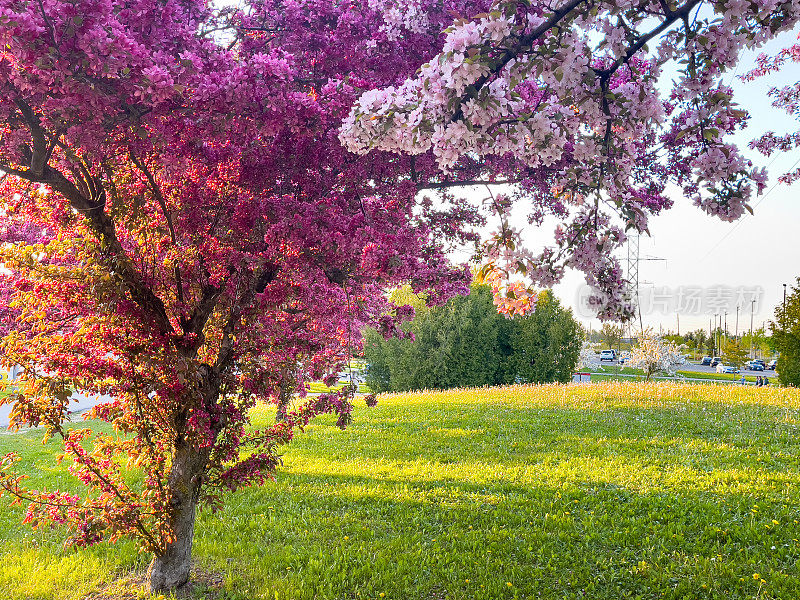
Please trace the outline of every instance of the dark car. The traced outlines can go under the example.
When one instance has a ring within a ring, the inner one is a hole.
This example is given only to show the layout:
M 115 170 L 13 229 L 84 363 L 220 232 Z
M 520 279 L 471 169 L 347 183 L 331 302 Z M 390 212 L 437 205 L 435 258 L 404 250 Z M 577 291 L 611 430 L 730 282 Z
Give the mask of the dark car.
M 700 363 L 700 365 L 705 366 L 709 366 L 711 365 L 712 357 L 708 356 L 704 356 L 706 357 L 703 357 Z
M 712 367 L 716 367 L 718 364 L 722 363 L 722 358 L 720 357 L 713 357 L 713 358 L 710 363 L 711 368 Z
M 764 371 L 764 366 L 760 361 L 752 360 L 745 363 L 745 367 L 750 370 L 755 371 Z

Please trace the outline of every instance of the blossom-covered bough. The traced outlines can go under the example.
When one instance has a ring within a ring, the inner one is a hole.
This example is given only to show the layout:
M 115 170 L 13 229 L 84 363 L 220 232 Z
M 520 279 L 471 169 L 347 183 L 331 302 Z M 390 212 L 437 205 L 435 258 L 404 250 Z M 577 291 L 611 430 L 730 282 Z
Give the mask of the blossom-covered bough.
M 580 269 L 597 292 L 593 299 L 601 318 L 627 318 L 630 313 L 622 273 L 611 253 L 624 241 L 626 230 L 647 231 L 648 216 L 671 206 L 665 187 L 672 182 L 701 209 L 730 222 L 740 217 L 765 184 L 765 172 L 754 168 L 725 137 L 745 122 L 748 115 L 734 104 L 732 89 L 722 84 L 722 74 L 736 64 L 740 50 L 757 46 L 796 24 L 799 8 L 791 2 L 766 1 L 568 0 L 550 2 L 498 0 L 488 12 L 458 20 L 447 30 L 442 50 L 402 84 L 364 92 L 346 120 L 340 136 L 349 149 L 362 154 L 375 149 L 415 155 L 432 152 L 442 170 L 456 172 L 464 157 L 493 156 L 519 161 L 531 170 L 518 178 L 517 200 L 530 201 L 530 222 L 539 223 L 549 214 L 558 218 L 554 244 L 535 256 L 521 248 L 519 233 L 505 224 L 488 247 L 484 272 L 501 296 L 502 283 L 515 273 L 527 275 L 533 284 L 550 285 L 569 267 Z M 527 308 L 536 293 L 515 281 L 506 292 L 512 310 Z M 662 76 L 662 67 L 677 64 L 678 74 L 670 85 Z M 497 210 L 507 222 L 508 209 Z
M 12 424 L 39 426 L 62 442 L 70 470 L 87 488 L 83 494 L 27 489 L 11 455 L 0 462 L 0 486 L 29 505 L 26 521 L 63 523 L 78 546 L 130 535 L 154 555 L 148 578 L 151 590 L 174 589 L 187 581 L 198 503 L 217 506 L 227 492 L 271 478 L 282 447 L 317 414 L 334 413 L 343 428 L 350 420 L 352 391 L 320 395 L 287 407 L 287 389 L 335 372 L 358 342 L 361 324 L 372 323 L 390 335 L 413 311 L 389 303 L 385 290 L 407 281 L 433 304 L 468 289 L 469 271 L 445 260 L 451 243 L 474 242 L 483 215 L 451 190 L 463 184 L 509 182 L 518 184 L 513 196 L 492 195 L 492 212 L 506 216 L 521 197 L 531 200 L 533 223 L 554 216 L 563 221 L 554 247 L 535 257 L 523 253 L 506 218 L 484 253 L 488 266 L 481 275 L 502 289 L 504 268 L 525 271 L 539 284 L 552 284 L 567 266 L 581 268 L 597 289 L 598 310 L 605 316 L 626 314 L 619 267 L 610 254 L 623 241 L 625 227 L 645 230 L 647 216 L 669 205 L 663 186 L 674 180 L 704 208 L 729 220 L 738 216 L 761 179 L 722 138 L 745 120 L 717 80 L 744 45 L 757 45 L 797 20 L 791 3 L 700 3 L 571 1 L 563 4 L 453 0 L 322 2 L 310 0 L 255 0 L 217 11 L 201 0 L 0 0 L 0 264 L 0 364 L 22 366 L 18 387 L 3 401 L 13 403 Z M 111 423 L 112 434 L 69 427 L 69 397 L 74 390 L 112 396 L 88 415 Z M 685 74 L 663 102 L 654 86 L 662 60 L 685 58 Z M 281 402 L 278 422 L 259 431 L 250 426 L 249 411 L 256 401 Z M 509 313 L 529 309 L 533 300 L 519 281 L 505 287 L 503 306 Z
M 774 78 L 779 73 L 790 63 L 800 63 L 800 44 L 796 43 L 780 50 L 774 55 L 760 54 L 757 58 L 756 67 L 740 78 L 746 81 L 750 81 L 758 78 L 770 76 Z M 800 147 L 800 130 L 785 132 L 769 131 L 749 144 L 765 155 L 769 156 L 776 152 L 789 152 Z M 783 85 L 773 85 L 767 94 L 773 99 L 772 105 L 783 110 L 796 119 L 800 118 L 800 81 L 796 81 Z M 790 184 L 800 179 L 800 168 L 797 161 L 787 173 L 782 174 L 779 178 L 780 183 Z

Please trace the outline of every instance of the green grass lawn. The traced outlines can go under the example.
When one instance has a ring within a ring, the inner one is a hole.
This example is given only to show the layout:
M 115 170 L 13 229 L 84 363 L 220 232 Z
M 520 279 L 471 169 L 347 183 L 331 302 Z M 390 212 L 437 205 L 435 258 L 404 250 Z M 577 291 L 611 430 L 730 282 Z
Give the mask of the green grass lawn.
M 377 409 L 357 408 L 354 425 L 342 433 L 330 420 L 320 420 L 291 445 L 275 483 L 230 495 L 223 511 L 200 514 L 195 541 L 195 560 L 202 569 L 222 573 L 224 582 L 207 597 L 234 599 L 413 599 L 428 600 L 541 598 L 642 599 L 792 599 L 800 597 L 800 510 L 800 391 L 697 385 L 611 383 L 587 386 L 541 386 L 382 396 Z M 0 599 L 80 599 L 148 562 L 130 542 L 75 551 L 62 549 L 62 530 L 33 531 L 20 524 L 25 509 L 0 502 Z M 71 487 L 65 468 L 52 466 L 56 444 L 41 445 L 39 432 L 0 436 L 0 448 L 23 453 L 33 486 Z M 261 408 L 254 415 L 257 425 L 271 418 L 271 409 Z
M 677 371 L 677 376 L 673 380 L 687 379 L 704 380 L 711 382 L 718 382 L 739 384 L 741 375 L 708 373 L 687 371 Z M 620 376 L 617 372 L 607 370 L 594 372 L 591 375 L 592 382 L 611 381 L 619 381 L 644 380 L 645 376 L 643 372 L 627 374 L 637 376 L 638 377 Z M 770 377 L 770 385 L 778 385 L 779 382 L 777 377 Z M 654 375 L 655 380 L 664 380 L 668 378 L 662 374 Z M 746 382 L 755 383 L 755 377 L 751 376 L 746 376 Z

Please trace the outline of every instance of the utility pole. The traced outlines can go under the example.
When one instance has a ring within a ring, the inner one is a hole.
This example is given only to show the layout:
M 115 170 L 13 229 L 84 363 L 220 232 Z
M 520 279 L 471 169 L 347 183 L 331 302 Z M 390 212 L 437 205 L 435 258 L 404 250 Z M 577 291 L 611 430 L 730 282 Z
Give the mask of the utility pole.
M 753 299 L 751 301 L 751 309 L 750 332 L 750 336 L 751 346 L 750 351 L 751 359 L 753 359 L 755 355 L 754 355 L 753 332 L 753 325 L 754 305 L 757 300 Z
M 680 314 L 676 313 L 677 323 L 677 335 L 680 336 L 680 326 L 679 315 Z
M 723 332 L 724 338 L 724 343 L 727 343 L 727 334 L 728 336 L 727 327 L 727 311 L 728 310 L 724 311 L 724 334 Z
M 640 243 L 639 234 L 628 236 L 627 245 L 627 275 L 628 291 L 632 302 L 635 303 L 634 312 L 634 320 L 638 316 L 641 331 L 643 331 L 643 325 L 639 293 L 639 251 Z M 632 339 L 632 330 L 630 320 L 628 323 L 628 337 Z
M 714 318 L 714 336 L 713 334 L 714 342 L 714 355 L 718 355 L 718 336 L 719 328 L 717 322 L 717 318 L 719 315 L 719 313 L 715 313 Z
M 739 311 L 739 307 L 737 304 L 736 309 L 736 317 L 735 334 L 735 338 L 738 342 L 738 329 Z

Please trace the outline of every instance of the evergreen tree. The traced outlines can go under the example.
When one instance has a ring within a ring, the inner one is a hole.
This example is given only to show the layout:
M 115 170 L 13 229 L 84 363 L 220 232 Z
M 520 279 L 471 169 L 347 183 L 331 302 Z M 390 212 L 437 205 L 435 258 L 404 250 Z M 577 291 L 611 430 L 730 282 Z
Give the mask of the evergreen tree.
M 569 310 L 562 307 L 549 290 L 539 295 L 535 311 L 524 317 L 514 319 L 513 323 L 511 364 L 513 364 L 516 376 L 523 381 L 532 383 L 559 382 L 566 382 L 571 379 L 580 352 L 582 341 L 582 331 Z
M 469 296 L 453 298 L 443 306 L 418 309 L 416 318 L 404 327 L 413 339 L 383 338 L 373 329 L 365 334 L 365 357 L 369 363 L 367 383 L 375 392 L 497 385 L 516 381 L 535 382 L 569 381 L 575 366 L 581 346 L 582 330 L 570 312 L 562 307 L 549 291 L 543 292 L 537 302 L 536 310 L 525 316 L 509 319 L 497 313 L 489 287 L 475 285 Z

